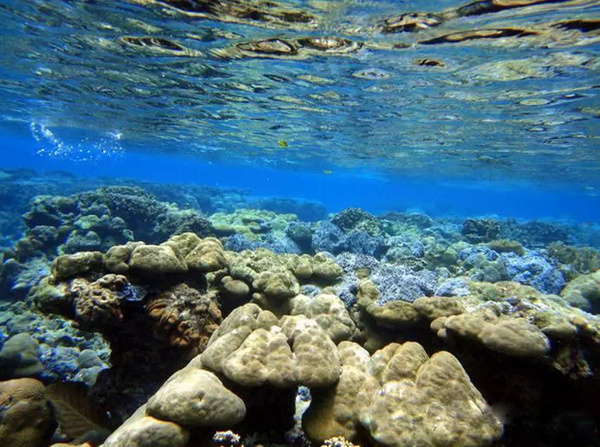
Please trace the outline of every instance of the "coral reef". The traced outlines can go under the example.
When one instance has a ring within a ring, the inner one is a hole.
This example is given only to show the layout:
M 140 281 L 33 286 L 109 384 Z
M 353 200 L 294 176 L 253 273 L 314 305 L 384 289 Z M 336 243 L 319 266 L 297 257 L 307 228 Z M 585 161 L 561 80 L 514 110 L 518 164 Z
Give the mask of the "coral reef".
M 104 446 L 137 445 L 314 445 L 521 445 L 569 439 L 568 429 L 575 426 L 587 446 L 598 442 L 597 432 L 585 428 L 600 419 L 597 403 L 600 343 L 598 250 L 573 244 L 597 240 L 595 226 L 479 218 L 432 218 L 420 213 L 398 212 L 377 216 L 353 207 L 326 218 L 322 204 L 266 197 L 248 202 L 243 191 L 123 182 L 115 186 L 91 183 L 85 192 L 66 176 L 64 189 L 48 188 L 30 203 L 15 197 L 0 225 L 6 229 L 0 274 L 0 380 L 37 378 L 45 383 L 84 382 L 95 404 L 108 409 L 121 426 L 105 441 Z M 43 417 L 37 431 L 25 425 L 23 434 L 15 434 L 12 415 L 18 405 L 6 404 L 0 422 L 0 443 L 10 445 L 49 445 L 56 417 L 38 411 L 48 403 L 43 389 L 32 405 Z M 298 56 L 343 51 L 357 42 L 309 38 L 289 39 Z M 266 41 L 238 43 L 236 49 L 251 58 L 280 47 L 275 37 Z M 83 445 L 103 442 L 66 435 L 59 430 L 52 441 Z M 510 418 L 500 418 L 497 407 L 510 406 Z M 474 36 L 442 35 L 443 39 L 483 38 L 475 32 Z M 21 213 L 26 226 L 9 224 Z
M 362 426 L 376 442 L 382 445 L 403 445 L 407 442 L 430 442 L 434 439 L 459 439 L 459 445 L 487 445 L 502 435 L 502 427 L 456 358 L 447 352 L 438 352 L 430 358 L 418 343 L 391 344 L 371 356 L 357 344 L 343 341 L 337 348 L 312 319 L 286 316 L 279 321 L 271 314 L 250 303 L 235 310 L 218 329 L 207 350 L 170 378 L 156 394 L 107 440 L 108 446 L 116 439 L 137 433 L 136 423 L 153 417 L 178 423 L 182 431 L 197 437 L 197 427 L 229 428 L 246 417 L 249 400 L 256 399 L 258 394 L 246 394 L 243 389 L 270 386 L 285 388 L 303 382 L 311 388 L 312 400 L 303 417 L 303 428 L 313 442 L 322 442 L 334 436 L 343 436 L 350 440 L 361 440 L 357 427 Z M 444 421 L 443 430 L 426 429 L 427 425 L 438 426 L 440 420 Z M 226 377 L 233 383 L 227 389 L 218 375 Z M 422 430 L 404 430 L 408 427 L 421 426 Z M 398 424 L 398 412 L 403 413 L 402 424 Z M 241 398 L 231 391 L 232 387 L 245 398 Z M 402 399 L 408 392 L 412 398 Z M 274 324 L 280 331 L 272 330 Z
M 466 219 L 463 224 L 462 233 L 468 241 L 472 243 L 489 242 L 499 238 L 500 230 L 500 224 L 494 220 L 488 219 Z
M 52 258 L 56 255 L 74 253 L 80 251 L 106 250 L 112 246 L 125 243 L 135 238 L 139 238 L 150 242 L 164 239 L 174 234 L 192 231 L 204 236 L 215 234 L 211 223 L 195 210 L 181 210 L 176 205 L 158 201 L 154 196 L 138 187 L 124 186 L 111 186 L 66 197 L 58 196 L 39 196 L 31 201 L 28 212 L 23 215 L 28 228 L 24 237 L 17 242 L 15 249 L 15 258 L 19 263 L 40 255 Z
M 437 278 L 434 272 L 427 270 L 416 270 L 404 265 L 396 265 L 381 261 L 367 255 L 359 255 L 348 253 L 344 253 L 336 257 L 336 261 L 343 269 L 345 274 L 341 283 L 335 286 L 337 292 L 348 304 L 355 303 L 360 280 L 369 277 L 377 293 L 375 300 L 384 303 L 397 300 L 412 301 L 419 297 L 432 295 L 437 283 Z
M 562 242 L 555 242 L 548 245 L 548 252 L 550 257 L 558 263 L 561 270 L 565 275 L 568 280 L 572 280 L 577 276 L 583 274 L 588 274 L 600 269 L 600 251 L 591 247 L 576 247 L 568 245 Z
M 357 208 L 350 208 L 336 214 L 331 218 L 331 222 L 346 232 L 355 231 L 363 231 L 372 236 L 380 235 L 380 224 L 377 218 L 364 210 Z
M 20 341 L 27 344 L 28 349 L 19 348 L 15 355 L 10 353 L 11 349 L 6 347 L 6 340 L 0 353 L 0 357 L 14 365 L 27 377 L 37 377 L 45 381 L 80 381 L 93 386 L 99 373 L 110 366 L 111 349 L 107 341 L 100 334 L 83 331 L 75 327 L 73 322 L 56 315 L 48 316 L 31 309 L 23 301 L 0 306 L 0 340 L 16 338 L 28 339 Z M 11 371 L 9 366 L 1 360 L 2 365 L 2 378 L 6 379 L 19 377 L 16 371 Z M 42 370 L 38 370 L 41 362 Z

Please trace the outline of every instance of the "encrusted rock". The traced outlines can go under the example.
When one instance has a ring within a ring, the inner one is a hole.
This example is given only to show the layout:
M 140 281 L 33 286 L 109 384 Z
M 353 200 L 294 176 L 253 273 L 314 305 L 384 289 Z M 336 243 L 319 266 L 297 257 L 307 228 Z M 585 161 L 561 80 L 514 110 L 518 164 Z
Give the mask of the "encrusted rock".
M 73 277 L 84 275 L 91 271 L 102 268 L 103 264 L 103 258 L 101 252 L 81 252 L 76 254 L 60 256 L 55 259 L 52 265 L 51 271 L 53 280 L 56 282 L 60 282 Z

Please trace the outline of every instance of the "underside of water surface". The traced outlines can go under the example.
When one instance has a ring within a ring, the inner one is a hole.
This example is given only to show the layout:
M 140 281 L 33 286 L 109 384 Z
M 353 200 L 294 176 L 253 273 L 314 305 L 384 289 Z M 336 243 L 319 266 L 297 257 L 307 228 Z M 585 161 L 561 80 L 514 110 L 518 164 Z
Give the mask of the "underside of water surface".
M 318 0 L 0 0 L 0 447 L 242 447 L 287 445 L 291 447 L 538 446 L 600 446 L 600 143 L 600 2 L 591 0 L 442 0 L 438 1 Z

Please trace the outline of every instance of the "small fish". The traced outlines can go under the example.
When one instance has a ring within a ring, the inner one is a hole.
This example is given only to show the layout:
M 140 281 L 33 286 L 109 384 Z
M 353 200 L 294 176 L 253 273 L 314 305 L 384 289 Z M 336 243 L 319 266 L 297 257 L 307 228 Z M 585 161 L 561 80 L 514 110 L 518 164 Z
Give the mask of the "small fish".
M 279 140 L 278 143 L 280 147 L 284 148 L 288 148 L 289 146 L 289 144 L 287 140 Z
M 323 174 L 329 175 L 333 173 L 333 171 L 331 170 L 323 170 L 323 172 L 322 170 Z

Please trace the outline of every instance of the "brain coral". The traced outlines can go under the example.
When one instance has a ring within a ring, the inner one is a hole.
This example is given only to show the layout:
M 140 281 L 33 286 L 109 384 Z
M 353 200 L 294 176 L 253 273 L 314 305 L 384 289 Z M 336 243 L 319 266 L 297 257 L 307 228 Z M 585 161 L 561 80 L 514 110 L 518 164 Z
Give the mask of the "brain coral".
M 78 321 L 87 326 L 122 321 L 123 315 L 121 308 L 121 301 L 122 293 L 130 283 L 124 275 L 107 274 L 92 283 L 83 278 L 77 278 L 71 281 L 69 291 L 72 296 L 75 315 Z
M 52 412 L 45 394 L 44 385 L 35 379 L 24 378 L 0 382 L 0 408 L 2 408 L 2 416 L 0 420 L 0 445 L 9 447 L 40 447 L 47 444 L 52 428 Z
M 209 292 L 204 294 L 184 283 L 181 283 L 150 297 L 146 307 L 148 313 L 154 321 L 154 331 L 158 338 L 167 339 L 171 345 L 181 347 L 190 348 L 193 355 L 203 351 L 210 337 L 221 321 L 221 313 L 213 294 Z

